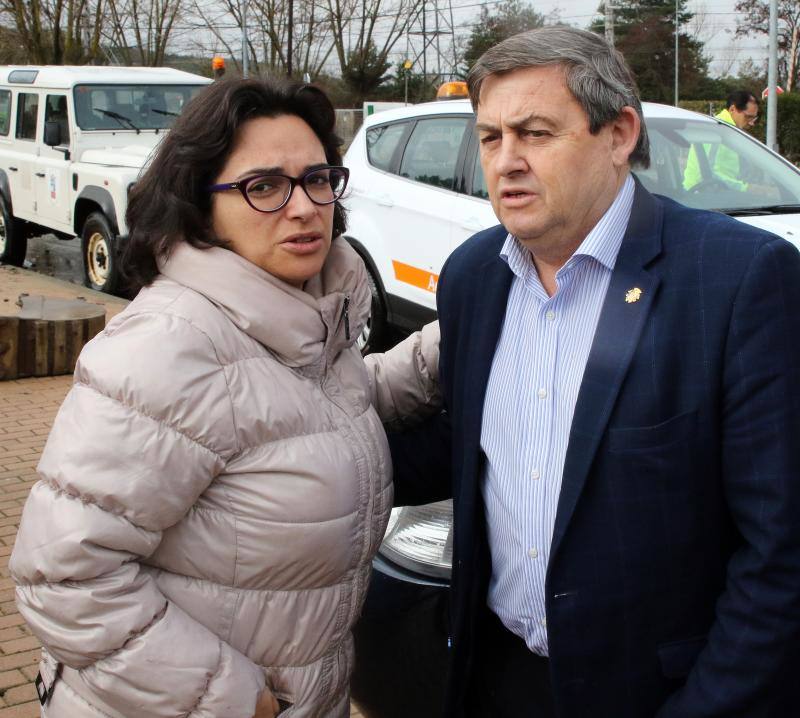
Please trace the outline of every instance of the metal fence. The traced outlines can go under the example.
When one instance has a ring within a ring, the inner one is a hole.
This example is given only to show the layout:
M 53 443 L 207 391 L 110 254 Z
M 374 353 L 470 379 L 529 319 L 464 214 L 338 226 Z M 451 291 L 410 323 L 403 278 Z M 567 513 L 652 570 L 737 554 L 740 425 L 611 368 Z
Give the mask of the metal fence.
M 336 132 L 343 141 L 343 145 L 342 152 L 346 151 L 363 121 L 363 110 L 359 109 L 336 109 Z

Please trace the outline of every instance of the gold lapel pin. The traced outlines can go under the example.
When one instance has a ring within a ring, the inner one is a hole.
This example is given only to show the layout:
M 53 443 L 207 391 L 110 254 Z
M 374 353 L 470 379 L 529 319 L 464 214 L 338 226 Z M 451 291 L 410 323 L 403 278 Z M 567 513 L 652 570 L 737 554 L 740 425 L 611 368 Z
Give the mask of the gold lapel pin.
M 638 301 L 641 297 L 643 292 L 640 288 L 634 287 L 626 292 L 625 299 L 625 303 L 634 303 Z

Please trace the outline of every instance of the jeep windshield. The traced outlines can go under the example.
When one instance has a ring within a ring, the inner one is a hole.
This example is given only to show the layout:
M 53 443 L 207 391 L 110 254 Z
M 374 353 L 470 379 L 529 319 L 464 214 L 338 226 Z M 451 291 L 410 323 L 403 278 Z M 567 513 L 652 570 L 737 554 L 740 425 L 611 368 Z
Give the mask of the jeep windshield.
M 93 85 L 77 85 L 74 89 L 75 113 L 77 124 L 82 130 L 157 130 L 169 128 L 185 106 L 205 85 Z
M 651 145 L 651 164 L 648 170 L 635 169 L 635 173 L 650 192 L 667 196 L 690 207 L 718 210 L 736 216 L 763 214 L 777 214 L 797 211 L 800 204 L 800 172 L 787 162 L 770 153 L 764 146 L 733 127 L 725 124 L 681 119 L 647 117 L 646 122 Z

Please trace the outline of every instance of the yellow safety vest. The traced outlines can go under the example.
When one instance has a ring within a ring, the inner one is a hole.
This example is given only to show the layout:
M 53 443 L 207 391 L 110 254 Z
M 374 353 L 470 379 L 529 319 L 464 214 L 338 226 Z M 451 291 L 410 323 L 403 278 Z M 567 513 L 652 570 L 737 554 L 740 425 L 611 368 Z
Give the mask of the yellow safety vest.
M 739 156 L 736 152 L 721 144 L 704 144 L 703 149 L 715 176 L 733 188 L 744 192 L 748 185 L 739 178 L 740 168 Z M 694 146 L 691 146 L 684 173 L 683 186 L 685 190 L 689 190 L 696 185 L 700 183 L 703 178 Z M 735 126 L 732 116 L 728 109 L 724 109 L 714 117 L 730 125 Z

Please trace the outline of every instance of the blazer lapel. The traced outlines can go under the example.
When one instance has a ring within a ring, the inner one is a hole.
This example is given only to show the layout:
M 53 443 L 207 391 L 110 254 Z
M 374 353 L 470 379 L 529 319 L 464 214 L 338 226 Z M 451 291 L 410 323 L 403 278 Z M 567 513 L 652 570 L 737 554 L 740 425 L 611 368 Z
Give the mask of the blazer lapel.
M 621 246 L 601 313 L 576 404 L 567 451 L 551 549 L 551 561 L 556 554 L 584 486 L 596 452 L 631 361 L 660 282 L 659 277 L 647 270 L 646 265 L 661 252 L 662 207 L 638 182 L 629 225 Z
M 505 316 L 508 296 L 514 274 L 498 254 L 487 261 L 481 268 L 480 289 L 475 291 L 476 306 L 473 312 L 462 314 L 462 318 L 469 316 L 469 321 L 473 323 L 469 346 L 469 371 L 466 376 L 465 389 L 469 394 L 464 403 L 464 414 L 465 446 L 469 452 L 479 448 L 481 423 L 488 379 L 497 344 Z

